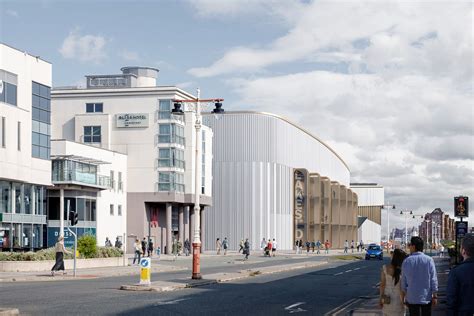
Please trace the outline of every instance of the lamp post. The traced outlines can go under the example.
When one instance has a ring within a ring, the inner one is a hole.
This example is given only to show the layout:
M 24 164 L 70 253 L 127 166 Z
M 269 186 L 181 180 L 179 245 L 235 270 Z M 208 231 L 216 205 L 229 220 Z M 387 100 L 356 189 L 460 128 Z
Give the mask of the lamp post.
M 389 252 L 390 236 L 390 223 L 389 218 L 390 213 L 389 211 L 390 209 L 394 210 L 396 208 L 395 205 L 391 205 L 387 204 L 388 205 L 382 205 L 381 208 L 383 209 L 387 209 L 387 253 Z
M 188 108 L 184 110 L 195 113 L 195 133 L 196 131 L 195 140 L 196 141 L 195 148 L 195 164 L 194 181 L 195 185 L 194 190 L 194 219 L 194 233 L 192 247 L 193 245 L 193 256 L 192 279 L 201 279 L 202 277 L 200 273 L 200 253 L 201 249 L 200 226 L 200 193 L 201 169 L 201 106 L 205 107 L 213 102 L 215 108 L 211 113 L 219 114 L 223 114 L 222 103 L 223 99 L 200 99 L 200 90 L 198 87 L 197 92 L 197 98 L 189 100 L 173 100 L 174 104 L 174 109 L 172 109 L 172 115 L 184 115 L 183 109 L 181 107 L 183 103 L 187 104 Z
M 400 215 L 405 215 L 405 248 L 406 248 L 408 241 L 407 223 L 408 215 L 412 215 L 414 219 L 413 212 L 411 211 L 406 210 L 404 211 L 400 211 Z

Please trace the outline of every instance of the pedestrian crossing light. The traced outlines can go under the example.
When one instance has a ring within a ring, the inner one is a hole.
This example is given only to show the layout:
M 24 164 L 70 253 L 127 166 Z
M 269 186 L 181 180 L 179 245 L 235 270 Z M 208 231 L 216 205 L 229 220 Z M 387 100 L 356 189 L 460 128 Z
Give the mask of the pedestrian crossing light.
M 78 213 L 74 211 L 70 211 L 69 214 L 70 222 L 70 226 L 75 226 L 78 222 Z

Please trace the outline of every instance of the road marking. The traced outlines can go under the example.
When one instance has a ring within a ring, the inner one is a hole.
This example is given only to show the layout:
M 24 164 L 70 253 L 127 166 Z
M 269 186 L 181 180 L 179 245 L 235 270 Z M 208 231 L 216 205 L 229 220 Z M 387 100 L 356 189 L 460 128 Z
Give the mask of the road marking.
M 189 300 L 189 298 L 185 298 L 181 299 L 178 299 L 170 301 L 158 302 L 154 304 L 155 306 L 164 305 L 169 305 L 176 304 L 181 301 Z
M 345 273 L 351 272 L 352 270 L 353 269 L 345 271 Z
M 335 274 L 333 275 L 335 276 L 343 274 L 343 272 L 340 272 Z
M 294 304 L 293 304 L 285 308 L 286 311 L 290 311 L 288 312 L 291 313 L 304 312 L 307 311 L 299 307 L 296 309 L 292 309 L 300 305 L 305 304 L 305 302 L 299 302 Z
M 337 307 L 330 311 L 324 314 L 324 316 L 347 315 L 347 311 L 350 306 L 354 306 L 363 300 L 356 298 L 354 298 L 350 300 Z
M 359 268 L 354 268 L 354 270 L 359 270 L 361 268 L 357 267 Z

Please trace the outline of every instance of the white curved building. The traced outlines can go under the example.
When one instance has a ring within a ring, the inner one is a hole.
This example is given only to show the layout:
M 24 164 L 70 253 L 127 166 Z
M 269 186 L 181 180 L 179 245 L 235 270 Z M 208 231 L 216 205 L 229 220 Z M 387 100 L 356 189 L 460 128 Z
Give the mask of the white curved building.
M 213 149 L 213 205 L 209 208 L 203 221 L 206 231 L 204 243 L 206 249 L 215 249 L 215 239 L 227 237 L 230 241 L 231 249 L 236 249 L 241 239 L 249 238 L 253 249 L 258 249 L 263 238 L 276 238 L 279 249 L 292 249 L 295 240 L 312 241 L 328 239 L 334 247 L 342 247 L 345 239 L 352 240 L 357 238 L 357 195 L 349 189 L 350 179 L 350 171 L 347 165 L 337 153 L 326 144 L 307 131 L 285 119 L 269 113 L 245 112 L 227 112 L 221 116 L 204 115 L 203 123 L 214 130 Z

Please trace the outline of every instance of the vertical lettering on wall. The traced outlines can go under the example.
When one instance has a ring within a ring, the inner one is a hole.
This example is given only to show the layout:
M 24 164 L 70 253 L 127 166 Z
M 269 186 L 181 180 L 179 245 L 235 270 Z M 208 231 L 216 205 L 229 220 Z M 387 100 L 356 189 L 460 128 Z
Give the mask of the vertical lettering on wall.
M 297 169 L 294 173 L 294 240 L 300 240 L 306 241 L 306 192 L 306 179 L 307 179 L 305 170 Z

